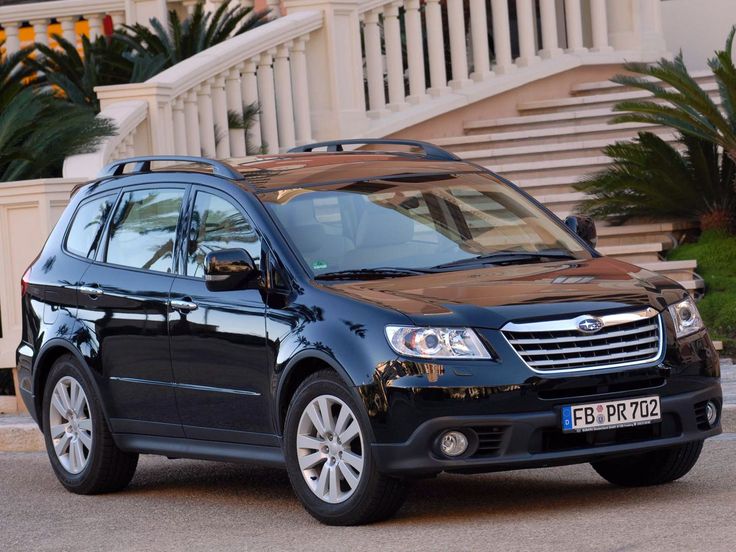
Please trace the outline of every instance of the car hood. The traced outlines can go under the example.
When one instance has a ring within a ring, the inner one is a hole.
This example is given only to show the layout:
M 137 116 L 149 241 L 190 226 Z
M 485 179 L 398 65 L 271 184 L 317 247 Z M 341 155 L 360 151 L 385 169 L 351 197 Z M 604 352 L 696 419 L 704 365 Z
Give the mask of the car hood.
M 490 266 L 479 268 L 377 280 L 343 283 L 330 286 L 335 292 L 403 313 L 418 325 L 437 325 L 501 328 L 506 322 L 602 313 L 650 306 L 661 311 L 669 304 L 682 298 L 686 293 L 679 284 L 663 276 L 630 264 L 606 257 L 600 257 L 587 260 L 561 261 L 503 266 Z

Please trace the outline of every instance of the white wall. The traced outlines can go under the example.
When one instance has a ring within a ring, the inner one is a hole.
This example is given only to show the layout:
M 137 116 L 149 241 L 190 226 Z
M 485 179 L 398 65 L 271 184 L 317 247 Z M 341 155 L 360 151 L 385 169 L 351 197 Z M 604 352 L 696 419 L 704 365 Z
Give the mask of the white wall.
M 662 7 L 663 29 L 668 50 L 675 53 L 682 49 L 687 67 L 692 70 L 698 70 L 707 69 L 707 61 L 712 55 L 715 50 L 723 47 L 728 33 L 736 21 L 736 0 L 662 0 Z

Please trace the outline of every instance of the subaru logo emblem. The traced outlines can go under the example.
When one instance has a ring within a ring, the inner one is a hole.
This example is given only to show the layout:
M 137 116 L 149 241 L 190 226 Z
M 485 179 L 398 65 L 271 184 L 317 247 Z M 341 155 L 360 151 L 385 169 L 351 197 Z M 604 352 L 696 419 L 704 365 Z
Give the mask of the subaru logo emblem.
M 604 324 L 600 319 L 591 317 L 585 317 L 578 322 L 577 326 L 580 331 L 586 333 L 594 333 L 598 331 L 603 328 Z

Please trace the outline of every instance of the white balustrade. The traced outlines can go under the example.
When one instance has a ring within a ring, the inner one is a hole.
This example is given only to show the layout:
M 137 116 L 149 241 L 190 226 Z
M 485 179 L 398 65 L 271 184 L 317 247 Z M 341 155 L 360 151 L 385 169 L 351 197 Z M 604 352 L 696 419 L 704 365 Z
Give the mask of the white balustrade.
M 123 100 L 142 100 L 147 106 L 146 125 L 136 132 L 148 132 L 147 150 L 141 150 L 138 137 L 131 143 L 136 154 L 184 153 L 223 157 L 281 152 L 314 139 L 391 134 L 445 112 L 548 75 L 585 64 L 623 62 L 639 47 L 625 37 L 639 32 L 651 46 L 656 32 L 658 0 L 646 0 L 648 18 L 632 8 L 629 20 L 618 0 L 587 0 L 583 11 L 582 0 L 283 0 L 287 15 L 211 48 L 161 73 L 146 83 L 102 88 L 97 91 L 104 111 Z M 228 127 L 228 112 L 240 117 L 246 106 L 258 106 L 257 116 L 249 121 L 250 132 Z M 89 9 L 86 13 L 93 34 L 99 26 Z M 617 28 L 633 19 L 636 32 Z M 130 149 L 131 141 L 121 137 L 119 151 Z M 91 169 L 81 167 L 67 176 L 76 176 Z M 654 54 L 651 47 L 642 56 Z M 33 24 L 43 26 L 40 17 Z M 610 35 L 619 31 L 615 42 Z M 621 51 L 619 58 L 609 52 Z

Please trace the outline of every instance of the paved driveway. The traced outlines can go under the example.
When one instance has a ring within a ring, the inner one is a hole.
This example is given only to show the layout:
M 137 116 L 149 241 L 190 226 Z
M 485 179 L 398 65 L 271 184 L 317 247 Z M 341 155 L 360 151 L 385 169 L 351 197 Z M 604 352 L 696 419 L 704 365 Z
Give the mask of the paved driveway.
M 647 551 L 736 551 L 736 434 L 729 434 L 708 442 L 701 461 L 686 479 L 671 485 L 647 489 L 617 489 L 603 482 L 588 465 L 475 476 L 446 475 L 416 483 L 410 498 L 396 519 L 369 527 L 333 528 L 321 526 L 304 512 L 291 493 L 284 471 L 217 463 L 144 457 L 132 485 L 121 494 L 82 498 L 65 492 L 54 478 L 43 453 L 0 453 L 0 550 L 106 551 L 127 550 L 289 550 L 348 551 L 408 550 Z

